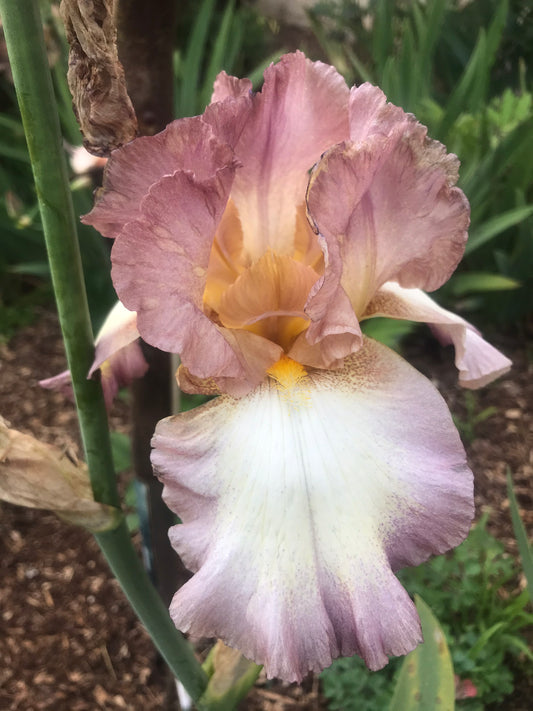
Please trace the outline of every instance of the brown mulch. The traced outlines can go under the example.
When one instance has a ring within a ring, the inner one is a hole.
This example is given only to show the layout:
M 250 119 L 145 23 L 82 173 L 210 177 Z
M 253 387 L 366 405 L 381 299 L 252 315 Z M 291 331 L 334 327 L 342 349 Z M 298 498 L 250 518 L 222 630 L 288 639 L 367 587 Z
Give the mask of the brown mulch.
M 90 711 L 124 709 L 148 711 L 164 709 L 168 681 L 148 636 L 130 608 L 89 533 L 60 521 L 52 514 L 0 503 L 0 707 L 1 711 Z M 476 480 L 476 499 L 478 514 L 489 510 L 489 528 L 516 555 L 505 487 L 505 470 L 511 467 L 522 516 L 529 533 L 533 528 L 532 486 L 533 460 L 533 400 L 532 365 L 525 345 L 511 341 L 497 344 L 515 361 L 512 373 L 473 395 L 473 400 L 454 384 L 455 376 L 450 353 L 427 347 L 426 342 L 413 341 L 408 350 L 409 358 L 442 390 L 454 414 L 465 420 L 468 401 L 474 416 L 493 406 L 498 410 L 474 428 L 475 439 L 466 446 Z M 43 310 L 35 324 L 18 333 L 8 344 L 0 344 L 0 413 L 13 427 L 64 448 L 80 448 L 74 408 L 60 394 L 42 390 L 36 381 L 64 370 L 65 362 L 55 314 Z M 241 707 L 249 711 L 315 711 L 326 708 L 316 679 L 309 679 L 300 687 L 262 681 Z M 127 405 L 119 403 L 112 415 L 112 427 L 127 431 Z M 524 685 L 520 694 L 506 705 L 507 711 L 526 711 L 518 697 L 528 698 Z

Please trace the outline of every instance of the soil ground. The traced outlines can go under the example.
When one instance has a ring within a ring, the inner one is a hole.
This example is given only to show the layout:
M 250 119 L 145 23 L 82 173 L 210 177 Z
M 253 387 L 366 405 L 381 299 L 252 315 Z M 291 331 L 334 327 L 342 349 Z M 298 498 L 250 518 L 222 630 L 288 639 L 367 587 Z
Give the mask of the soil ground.
M 89 533 L 60 521 L 53 514 L 0 503 L 0 710 L 5 711 L 90 711 L 123 709 L 146 711 L 165 709 L 169 681 L 146 633 L 134 615 Z M 531 358 L 525 342 L 506 340 L 496 344 L 514 360 L 513 372 L 470 397 L 456 385 L 450 349 L 444 351 L 428 345 L 425 339 L 411 342 L 408 349 L 409 358 L 437 385 L 458 417 L 465 422 L 493 406 L 496 412 L 474 427 L 474 440 L 466 443 L 470 464 L 475 474 L 477 515 L 489 511 L 489 529 L 516 556 L 516 546 L 511 526 L 505 483 L 506 467 L 512 471 L 522 516 L 529 533 L 533 530 L 532 482 L 533 464 L 533 391 Z M 42 390 L 36 382 L 66 368 L 55 313 L 44 309 L 34 324 L 18 333 L 8 344 L 0 345 L 0 413 L 15 428 L 66 449 L 80 450 L 74 408 L 60 394 Z M 316 711 L 325 708 L 316 677 L 300 687 L 262 680 L 241 707 L 247 711 Z M 526 711 L 533 696 L 532 681 L 525 679 L 505 706 L 505 711 Z M 128 413 L 126 404 L 119 402 L 111 416 L 113 429 L 128 430 Z

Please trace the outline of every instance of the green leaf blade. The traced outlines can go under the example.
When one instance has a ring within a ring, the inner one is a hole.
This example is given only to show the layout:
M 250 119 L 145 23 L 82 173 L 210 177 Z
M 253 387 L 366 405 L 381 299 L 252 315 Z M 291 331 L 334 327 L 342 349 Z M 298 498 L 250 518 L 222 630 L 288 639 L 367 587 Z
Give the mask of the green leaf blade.
M 446 711 L 455 711 L 455 694 L 453 664 L 444 634 L 437 620 L 429 608 L 420 597 L 416 595 L 415 602 L 420 617 L 424 638 L 424 642 L 406 657 L 402 665 L 389 711 Z
M 533 205 L 526 205 L 528 206 L 514 208 L 489 219 L 480 226 L 472 231 L 465 247 L 465 256 L 471 253 L 486 243 L 506 230 L 529 218 L 533 213 Z
M 533 555 L 524 526 L 520 517 L 517 500 L 514 491 L 510 469 L 507 467 L 507 491 L 510 504 L 510 508 L 514 533 L 517 540 L 518 547 L 522 561 L 523 568 L 529 590 L 530 598 L 533 599 Z

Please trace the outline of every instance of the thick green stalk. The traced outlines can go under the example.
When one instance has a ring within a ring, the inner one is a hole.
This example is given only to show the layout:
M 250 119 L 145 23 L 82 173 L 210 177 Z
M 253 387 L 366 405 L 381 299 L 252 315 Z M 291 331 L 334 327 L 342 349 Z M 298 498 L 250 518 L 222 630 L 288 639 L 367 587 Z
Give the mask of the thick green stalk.
M 107 419 L 100 385 L 86 378 L 93 356 L 93 340 L 78 244 L 76 227 L 58 118 L 43 36 L 38 0 L 0 0 L 0 11 L 16 90 L 30 154 L 61 326 L 75 394 L 87 464 L 89 468 L 95 499 L 103 503 L 119 507 L 119 501 L 112 461 Z M 206 676 L 195 658 L 191 648 L 173 626 L 166 609 L 150 582 L 134 550 L 124 523 L 114 530 L 98 534 L 96 538 L 124 591 L 169 666 L 195 701 L 201 696 L 206 684 Z
M 72 204 L 66 163 L 42 30 L 42 25 L 37 0 L 0 0 L 0 9 L 16 91 L 30 155 L 61 327 L 77 405 L 83 441 L 96 501 L 115 506 L 120 505 L 113 471 L 105 408 L 101 389 L 97 382 L 86 379 L 93 357 L 93 339 L 77 237 L 76 220 Z
M 161 654 L 174 675 L 183 685 L 193 700 L 197 703 L 207 686 L 207 676 L 195 657 L 191 646 L 176 629 L 169 616 L 168 609 L 150 581 L 142 564 L 131 544 L 130 535 L 124 522 L 118 528 L 95 536 L 105 555 L 115 576 L 120 584 L 134 610 L 147 629 Z

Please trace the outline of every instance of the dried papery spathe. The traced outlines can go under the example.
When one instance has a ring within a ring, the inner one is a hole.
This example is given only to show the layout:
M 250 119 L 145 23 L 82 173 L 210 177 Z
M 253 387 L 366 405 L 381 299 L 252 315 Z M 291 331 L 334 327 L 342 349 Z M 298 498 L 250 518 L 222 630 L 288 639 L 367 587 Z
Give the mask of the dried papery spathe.
M 121 520 L 121 512 L 117 509 L 95 501 L 93 495 L 86 466 L 82 463 L 75 463 L 66 453 L 55 447 L 41 442 L 31 436 L 9 428 L 8 423 L 0 416 L 0 499 L 16 505 L 52 511 L 62 518 L 72 523 L 86 527 L 93 532 L 101 532 L 115 528 Z
M 112 150 L 132 140 L 138 133 L 136 116 L 127 91 L 124 71 L 118 57 L 114 16 L 115 0 L 92 0 L 86 3 L 75 0 L 62 0 L 60 8 L 70 48 L 69 58 L 68 81 L 73 98 L 73 105 L 84 139 L 84 147 L 96 156 L 108 156 Z

